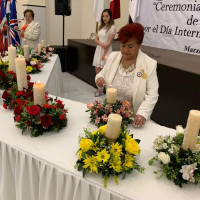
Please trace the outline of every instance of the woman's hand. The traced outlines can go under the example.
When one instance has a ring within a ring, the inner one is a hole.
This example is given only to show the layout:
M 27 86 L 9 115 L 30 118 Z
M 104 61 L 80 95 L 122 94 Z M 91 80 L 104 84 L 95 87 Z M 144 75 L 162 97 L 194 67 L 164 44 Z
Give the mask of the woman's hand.
M 102 55 L 102 60 L 105 60 L 106 56 L 106 54 L 104 52 Z
M 96 80 L 96 84 L 98 88 L 103 88 L 104 84 L 105 86 L 105 82 L 104 78 L 100 77 Z
M 102 48 L 105 50 L 107 50 L 109 46 L 109 45 L 102 43 Z
M 135 127 L 139 127 L 144 126 L 144 125 L 146 121 L 146 120 L 143 116 L 139 115 L 136 115 L 134 119 L 133 124 Z
M 16 30 L 19 30 L 19 27 L 18 26 L 14 26 L 15 31 Z

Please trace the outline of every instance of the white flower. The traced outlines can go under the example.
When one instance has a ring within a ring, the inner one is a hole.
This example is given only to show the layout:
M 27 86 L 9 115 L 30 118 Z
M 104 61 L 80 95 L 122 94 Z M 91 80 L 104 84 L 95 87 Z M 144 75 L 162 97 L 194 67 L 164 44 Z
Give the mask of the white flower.
M 182 126 L 181 125 L 177 125 L 176 128 L 176 134 L 180 133 L 184 133 L 184 130 Z
M 177 146 L 173 144 L 172 144 L 170 149 L 168 151 L 169 153 L 174 154 L 178 153 L 180 149 L 181 148 Z
M 32 60 L 31 62 L 30 60 L 30 63 L 32 66 L 38 63 L 35 62 L 37 61 Z
M 160 136 L 159 137 L 155 139 L 153 143 L 154 143 L 154 148 L 158 150 L 158 149 L 162 149 L 163 142 L 163 138 L 164 137 Z
M 5 64 L 5 62 L 9 62 L 9 60 L 8 56 L 4 56 L 6 57 L 2 57 L 2 60 Z
M 180 171 L 182 174 L 183 172 L 182 176 L 184 180 L 188 180 L 190 182 L 194 183 L 195 181 L 194 176 L 193 178 L 194 172 L 197 168 L 196 169 L 197 163 L 193 163 L 195 164 L 187 165 L 183 165 L 181 170 Z
M 168 164 L 170 161 L 170 156 L 167 154 L 163 152 L 160 152 L 158 155 L 158 159 L 164 163 L 164 164 Z
M 169 148 L 168 147 L 167 143 L 163 143 L 162 147 L 165 149 Z

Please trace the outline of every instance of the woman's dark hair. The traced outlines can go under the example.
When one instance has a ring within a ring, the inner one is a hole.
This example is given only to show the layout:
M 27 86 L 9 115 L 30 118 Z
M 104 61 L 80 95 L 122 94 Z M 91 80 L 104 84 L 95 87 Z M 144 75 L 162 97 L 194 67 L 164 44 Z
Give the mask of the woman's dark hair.
M 99 30 L 103 28 L 105 25 L 104 21 L 103 20 L 103 13 L 106 12 L 109 14 L 110 18 L 109 24 L 108 25 L 107 30 L 111 29 L 110 28 L 114 23 L 111 10 L 109 9 L 104 9 L 101 15 L 101 25 L 99 26 Z
M 126 43 L 128 40 L 133 38 L 134 39 L 137 41 L 137 44 L 141 44 L 143 42 L 144 34 L 144 28 L 141 24 L 137 23 L 130 23 L 132 24 L 128 24 L 120 29 L 118 34 L 118 38 L 121 43 Z
M 34 19 L 34 15 L 35 15 L 33 11 L 34 10 L 28 9 L 26 9 L 23 13 L 25 18 L 26 13 L 30 12 L 33 19 Z

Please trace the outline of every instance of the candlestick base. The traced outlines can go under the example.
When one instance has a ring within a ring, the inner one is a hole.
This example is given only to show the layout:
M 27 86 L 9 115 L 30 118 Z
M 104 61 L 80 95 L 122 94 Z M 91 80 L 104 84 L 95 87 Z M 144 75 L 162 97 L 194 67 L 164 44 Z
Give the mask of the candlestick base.
M 111 144 L 116 141 L 117 137 L 116 139 L 110 138 L 109 138 L 104 135 L 104 138 L 108 139 L 110 144 Z
M 116 105 L 116 103 L 108 103 L 106 104 L 108 107 Z

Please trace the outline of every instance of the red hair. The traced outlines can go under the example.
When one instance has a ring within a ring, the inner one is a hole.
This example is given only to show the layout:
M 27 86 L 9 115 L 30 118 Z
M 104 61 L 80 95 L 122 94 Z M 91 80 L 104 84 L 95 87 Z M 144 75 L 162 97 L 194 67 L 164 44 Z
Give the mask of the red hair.
M 120 29 L 118 34 L 118 38 L 121 43 L 125 43 L 130 39 L 135 39 L 139 45 L 140 44 L 141 44 L 143 40 L 144 36 L 144 28 L 141 24 L 137 23 L 133 23 L 129 24 L 125 26 Z

